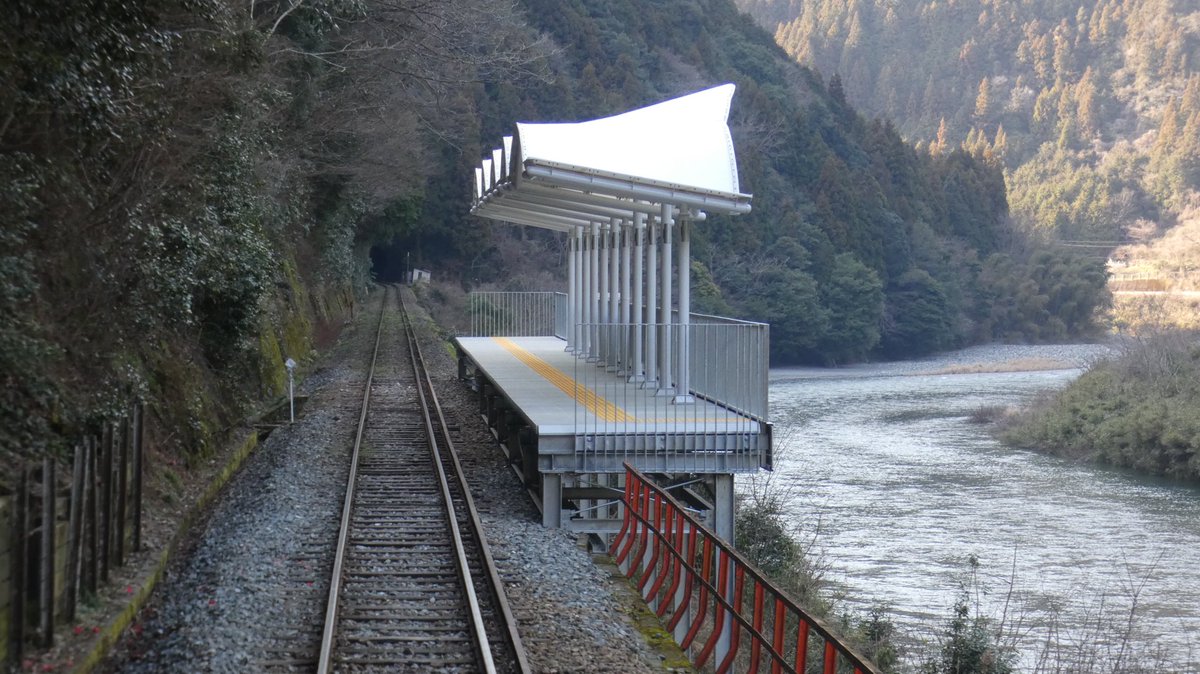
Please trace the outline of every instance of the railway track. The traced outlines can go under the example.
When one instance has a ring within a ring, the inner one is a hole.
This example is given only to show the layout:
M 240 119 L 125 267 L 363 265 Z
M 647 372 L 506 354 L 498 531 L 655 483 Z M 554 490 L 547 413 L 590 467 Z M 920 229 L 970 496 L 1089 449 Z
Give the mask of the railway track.
M 383 312 L 387 313 L 389 297 L 393 297 L 404 325 L 403 335 L 386 334 L 382 315 L 363 398 L 330 585 L 317 672 L 404 670 L 468 672 L 528 672 L 528 665 L 474 506 L 420 351 L 419 344 L 398 290 L 386 288 Z

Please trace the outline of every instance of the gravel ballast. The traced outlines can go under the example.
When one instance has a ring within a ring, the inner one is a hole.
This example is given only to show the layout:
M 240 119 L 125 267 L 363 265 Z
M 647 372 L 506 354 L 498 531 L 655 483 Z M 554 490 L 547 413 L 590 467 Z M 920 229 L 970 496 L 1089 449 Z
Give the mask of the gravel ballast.
M 279 665 L 288 642 L 319 639 L 332 556 L 370 343 L 373 339 L 380 297 L 377 291 L 368 311 L 362 312 L 329 355 L 325 365 L 299 387 L 310 396 L 301 419 L 275 430 L 230 482 L 150 602 L 104 665 L 106 671 L 151 672 L 247 672 Z M 425 314 L 409 302 L 447 422 L 458 428 L 456 444 L 534 670 L 544 672 L 663 672 L 662 656 L 648 645 L 631 620 L 629 593 L 578 544 L 575 533 L 542 528 L 539 516 L 480 417 L 474 395 L 456 376 L 456 364 Z

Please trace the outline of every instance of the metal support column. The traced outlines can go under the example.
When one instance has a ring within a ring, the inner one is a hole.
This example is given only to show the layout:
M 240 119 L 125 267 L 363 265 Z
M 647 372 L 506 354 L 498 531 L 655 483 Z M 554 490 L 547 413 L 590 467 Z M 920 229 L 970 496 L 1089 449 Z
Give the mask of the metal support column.
M 621 359 L 620 367 L 623 374 L 627 376 L 633 373 L 632 366 L 632 354 L 631 333 L 629 326 L 631 319 L 631 265 L 633 229 L 627 221 L 621 221 L 621 248 L 619 314 L 618 321 L 620 325 L 618 329 Z
M 674 228 L 673 207 L 669 204 L 662 204 L 662 211 L 661 280 L 660 280 L 662 296 L 660 307 L 659 368 L 657 396 L 672 396 L 674 392 L 674 382 L 672 368 L 672 362 L 675 351 L 672 332 L 672 232 Z
M 592 229 L 590 259 L 591 263 L 590 276 L 591 285 L 589 289 L 588 298 L 589 315 L 588 322 L 591 326 L 588 330 L 588 362 L 598 361 L 598 331 L 595 326 L 600 321 L 599 302 L 600 258 L 599 254 L 600 236 L 600 223 L 592 222 Z
M 633 343 L 631 348 L 633 357 L 633 365 L 629 381 L 637 383 L 645 380 L 643 341 L 644 273 L 645 260 L 644 247 L 646 224 L 646 215 L 642 213 L 635 214 L 633 233 L 635 238 L 634 251 L 635 265 L 633 273 L 633 287 L 636 291 L 631 293 L 632 304 L 630 318 Z
M 620 343 L 616 327 L 619 322 L 620 282 L 621 219 L 613 218 L 610 224 L 611 235 L 610 240 L 611 258 L 609 292 L 609 314 L 608 341 L 609 355 L 606 361 L 608 372 L 617 372 L 622 365 Z
M 543 526 L 547 528 L 561 528 L 562 497 L 562 475 L 557 473 L 541 473 L 542 488 Z
M 580 347 L 576 353 L 577 357 L 589 358 L 591 346 L 590 331 L 586 326 L 591 323 L 591 313 L 592 273 L 593 266 L 591 256 L 591 248 L 590 244 L 591 236 L 590 228 L 581 228 L 580 239 L 581 283 L 580 314 L 581 318 L 580 341 Z
M 567 231 L 568 249 L 567 310 L 568 324 L 565 329 L 567 344 L 565 351 L 569 353 L 576 351 L 576 336 L 571 326 L 574 322 L 575 314 L 575 306 L 578 300 L 576 281 L 578 271 L 576 255 L 576 237 L 574 231 Z
M 678 404 L 694 403 L 695 399 L 690 393 L 689 371 L 690 367 L 689 335 L 690 315 L 690 239 L 691 221 L 688 215 L 684 214 L 679 218 L 678 227 L 679 240 L 677 265 L 678 289 L 677 335 L 675 341 L 678 357 L 676 361 L 676 394 L 672 402 Z
M 599 360 L 601 364 L 607 364 L 611 357 L 608 327 L 610 320 L 610 308 L 609 295 L 611 291 L 611 223 L 602 225 L 600 261 L 599 303 L 598 322 L 600 323 Z
M 734 546 L 734 479 L 731 473 L 713 475 L 714 498 L 713 527 L 717 535 L 728 543 L 731 547 Z M 726 621 L 716 647 L 715 662 L 722 662 L 729 651 L 732 638 L 732 621 Z M 733 604 L 734 580 L 731 568 L 728 576 L 722 580 L 725 596 L 729 602 Z
M 646 338 L 645 349 L 645 387 L 654 388 L 657 383 L 657 330 L 654 326 L 656 319 L 655 313 L 657 305 L 657 252 L 658 247 L 657 236 L 659 228 L 652 217 L 647 221 L 649 236 L 649 240 L 646 250 L 646 283 L 645 334 Z
M 586 295 L 584 288 L 585 269 L 583 248 L 584 238 L 584 227 L 575 227 L 571 233 L 575 241 L 576 275 L 574 280 L 576 296 L 571 317 L 571 330 L 575 336 L 575 355 L 586 352 L 581 326 L 584 322 L 583 315 Z

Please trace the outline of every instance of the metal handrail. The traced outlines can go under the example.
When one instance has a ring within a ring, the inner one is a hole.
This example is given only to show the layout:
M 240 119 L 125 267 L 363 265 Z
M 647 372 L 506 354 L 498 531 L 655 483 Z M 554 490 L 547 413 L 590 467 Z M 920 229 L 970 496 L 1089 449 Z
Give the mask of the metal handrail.
M 819 655 L 825 674 L 837 673 L 839 659 L 852 667 L 855 674 L 877 674 L 881 670 L 839 637 L 823 620 L 807 612 L 750 562 L 708 528 L 671 495 L 627 463 L 622 527 L 609 550 L 615 551 L 614 560 L 630 579 L 642 571 L 637 587 L 642 596 L 662 618 L 671 610 L 668 626 L 698 669 L 704 666 L 724 636 L 728 639 L 715 672 L 721 674 L 732 669 L 745 633 L 750 653 L 746 671 L 758 672 L 763 660 L 769 661 L 771 673 L 803 674 L 809 662 L 812 632 L 824 642 Z M 711 629 L 698 654 L 691 656 L 691 649 L 706 623 Z M 747 615 L 745 602 L 747 580 L 751 586 L 753 598 Z M 698 609 L 691 610 L 694 590 L 699 586 Z M 771 630 L 765 628 L 769 613 Z M 708 606 L 710 594 L 713 598 L 711 611 Z M 670 585 L 663 589 L 669 576 Z
M 567 294 L 559 292 L 472 291 L 469 296 L 470 316 L 470 330 L 468 336 L 556 336 L 563 339 L 567 338 Z

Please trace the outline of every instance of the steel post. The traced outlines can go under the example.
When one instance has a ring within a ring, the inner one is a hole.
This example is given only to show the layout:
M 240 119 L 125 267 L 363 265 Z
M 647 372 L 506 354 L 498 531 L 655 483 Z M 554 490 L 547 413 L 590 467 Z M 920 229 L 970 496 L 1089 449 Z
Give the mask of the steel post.
M 677 404 L 695 403 L 695 399 L 690 392 L 689 370 L 690 366 L 689 330 L 690 318 L 690 219 L 686 214 L 679 219 L 678 228 L 679 240 L 677 265 L 678 283 L 678 301 L 676 346 L 678 357 L 676 363 L 676 394 L 673 402 Z
M 587 323 L 591 326 L 588 329 L 588 347 L 586 352 L 589 362 L 596 360 L 598 351 L 596 324 L 599 319 L 599 278 L 600 262 L 599 253 L 600 225 L 596 222 L 592 222 L 591 229 L 590 270 L 589 275 L 590 284 L 587 301 L 588 309 Z
M 661 217 L 663 233 L 661 252 L 662 257 L 661 274 L 662 297 L 660 306 L 659 327 L 660 332 L 659 345 L 659 371 L 657 396 L 669 396 L 674 394 L 674 382 L 672 368 L 672 360 L 675 352 L 671 324 L 672 320 L 671 311 L 673 302 L 672 291 L 672 235 L 674 227 L 673 207 L 669 204 L 663 204 Z
M 634 233 L 628 222 L 622 221 L 622 244 L 621 249 L 619 315 L 618 322 L 620 326 L 618 330 L 620 342 L 621 372 L 627 376 L 632 374 L 631 346 L 629 326 L 631 315 L 631 271 L 632 241 Z
M 715 533 L 729 545 L 731 549 L 734 548 L 734 480 L 731 473 L 713 475 L 714 497 L 713 526 Z M 731 646 L 732 626 L 733 620 L 725 621 L 716 647 L 715 662 L 719 663 L 723 661 Z M 734 596 L 734 572 L 732 567 L 721 580 L 724 596 L 732 605 Z
M 646 216 L 642 213 L 636 213 L 634 223 L 634 234 L 635 240 L 633 256 L 635 260 L 635 265 L 633 273 L 633 287 L 636 291 L 631 293 L 630 297 L 632 304 L 630 315 L 631 330 L 633 342 L 632 346 L 633 366 L 630 375 L 630 382 L 640 382 L 645 380 L 643 345 L 643 332 L 644 319 L 643 315 L 644 295 L 644 269 L 645 263 L 644 244 L 646 225 Z
M 606 360 L 608 372 L 616 372 L 621 366 L 621 354 L 617 337 L 616 325 L 620 322 L 619 317 L 619 308 L 621 228 L 621 223 L 619 219 L 613 218 L 610 223 L 610 261 L 609 302 L 608 309 L 609 323 L 607 327 L 609 352 Z
M 652 219 L 648 221 L 649 241 L 646 250 L 646 283 L 645 334 L 646 338 L 645 351 L 646 360 L 645 367 L 645 386 L 650 389 L 656 386 L 658 373 L 657 368 L 657 329 L 655 325 L 655 313 L 657 305 L 657 285 L 658 281 L 657 270 L 658 236 L 659 227 Z
M 610 306 L 609 297 L 611 290 L 611 237 L 612 229 L 611 224 L 604 224 L 602 228 L 601 240 L 599 300 L 600 348 L 599 359 L 602 364 L 608 364 L 610 357 L 610 346 L 607 325 L 610 321 Z
M 547 528 L 561 528 L 562 495 L 562 475 L 557 473 L 541 473 L 542 487 L 543 526 Z
M 573 230 L 567 233 L 568 253 L 568 271 L 567 290 L 568 294 L 567 305 L 567 313 L 572 322 L 574 318 L 574 307 L 577 300 L 576 283 L 577 270 L 576 247 L 576 238 Z M 576 345 L 576 337 L 570 328 L 566 331 L 567 343 L 566 352 L 574 352 Z
M 575 354 L 578 355 L 585 352 L 581 327 L 584 322 L 583 316 L 586 297 L 584 290 L 585 268 L 584 245 L 584 230 L 581 226 L 572 232 L 575 239 L 575 252 L 577 272 L 575 280 L 576 288 L 576 299 L 573 309 L 572 320 L 573 324 L 571 329 L 575 336 Z

